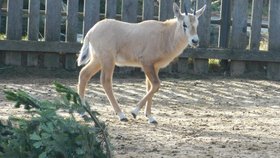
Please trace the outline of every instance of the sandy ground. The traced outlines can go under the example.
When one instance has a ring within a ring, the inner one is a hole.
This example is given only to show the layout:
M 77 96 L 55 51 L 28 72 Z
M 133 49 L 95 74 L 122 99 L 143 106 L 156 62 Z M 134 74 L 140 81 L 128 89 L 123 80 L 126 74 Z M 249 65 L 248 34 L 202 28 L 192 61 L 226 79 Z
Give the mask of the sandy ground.
M 148 124 L 142 110 L 137 119 L 135 121 L 129 113 L 145 93 L 144 79 L 140 78 L 114 79 L 114 90 L 119 102 L 129 119 L 127 123 L 119 122 L 103 91 L 98 79 L 94 79 L 90 82 L 87 93 L 87 99 L 93 105 L 92 108 L 102 114 L 100 117 L 108 125 L 112 143 L 114 147 L 114 156 L 118 158 L 132 158 L 136 157 L 155 158 L 170 158 L 215 157 L 269 158 L 280 157 L 280 82 L 275 81 L 244 79 L 236 79 L 220 77 L 183 77 L 178 79 L 170 78 L 162 78 L 162 85 L 160 91 L 155 95 L 154 99 L 153 112 L 159 123 L 157 126 Z M 6 101 L 3 95 L 3 89 L 8 89 L 12 88 L 16 89 L 21 88 L 39 97 L 45 98 L 57 95 L 53 89 L 52 82 L 57 81 L 75 88 L 76 78 L 61 79 L 55 78 L 26 77 L 13 79 L 5 77 L 0 79 L 0 118 L 5 119 L 10 115 L 20 114 L 22 110 L 12 108 L 13 104 Z

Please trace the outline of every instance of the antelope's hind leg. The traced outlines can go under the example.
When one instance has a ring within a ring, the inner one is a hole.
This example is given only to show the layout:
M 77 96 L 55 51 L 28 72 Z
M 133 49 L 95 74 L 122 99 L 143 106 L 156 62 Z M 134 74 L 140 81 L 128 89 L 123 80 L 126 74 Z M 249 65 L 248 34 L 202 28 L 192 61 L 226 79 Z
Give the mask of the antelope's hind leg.
M 84 66 L 80 72 L 79 76 L 78 87 L 78 93 L 80 96 L 82 100 L 82 102 L 85 102 L 85 98 L 84 98 L 86 86 L 87 86 L 88 82 L 92 77 L 93 76 L 98 72 L 100 71 L 101 67 L 100 63 L 95 59 L 93 59 L 85 66 Z

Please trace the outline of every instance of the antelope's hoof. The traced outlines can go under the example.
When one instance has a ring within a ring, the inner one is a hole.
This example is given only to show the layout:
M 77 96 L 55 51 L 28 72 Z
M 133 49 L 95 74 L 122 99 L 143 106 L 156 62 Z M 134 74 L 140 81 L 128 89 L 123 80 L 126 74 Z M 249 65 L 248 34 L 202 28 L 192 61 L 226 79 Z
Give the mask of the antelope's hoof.
M 91 121 L 91 117 L 89 117 L 89 116 L 84 114 L 83 116 L 82 114 L 82 119 L 83 117 L 84 121 L 88 122 Z
M 127 118 L 123 118 L 119 120 L 122 122 L 128 122 L 128 119 Z
M 132 115 L 135 120 L 137 116 L 135 113 L 131 112 Z
M 151 121 L 149 121 L 149 124 L 159 125 L 157 124 L 159 123 L 155 120 Z
M 157 125 L 158 123 L 154 117 L 153 116 L 149 116 L 148 119 L 148 123 L 151 124 Z

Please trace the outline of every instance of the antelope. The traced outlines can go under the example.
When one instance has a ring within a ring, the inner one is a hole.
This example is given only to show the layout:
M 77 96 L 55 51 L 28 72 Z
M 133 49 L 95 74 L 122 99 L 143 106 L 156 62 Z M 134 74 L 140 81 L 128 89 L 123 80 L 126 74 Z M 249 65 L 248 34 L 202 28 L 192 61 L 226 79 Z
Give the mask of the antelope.
M 113 93 L 112 86 L 112 81 L 115 65 L 120 66 L 140 67 L 145 74 L 146 80 L 146 93 L 142 99 L 137 104 L 135 108 L 131 112 L 135 120 L 141 108 L 145 106 L 145 113 L 149 123 L 157 124 L 156 120 L 153 116 L 151 110 L 153 96 L 160 89 L 160 80 L 158 74 L 160 69 L 166 67 L 175 58 L 179 56 L 187 46 L 196 47 L 199 45 L 199 39 L 197 33 L 198 19 L 203 13 L 206 7 L 206 4 L 200 9 L 192 13 L 188 13 L 185 5 L 185 13 L 181 13 L 180 9 L 175 2 L 173 5 L 173 10 L 175 17 L 164 22 L 152 20 L 145 21 L 138 23 L 131 23 L 123 22 L 111 19 L 105 19 L 98 22 L 89 30 L 84 39 L 83 45 L 77 60 L 78 66 L 85 65 L 81 70 L 79 74 L 78 87 L 78 93 L 84 102 L 85 89 L 91 77 L 95 75 L 97 72 L 101 71 L 100 80 L 106 95 L 115 112 L 119 116 L 120 121 L 127 122 L 128 120 L 126 116 L 121 109 L 118 104 Z

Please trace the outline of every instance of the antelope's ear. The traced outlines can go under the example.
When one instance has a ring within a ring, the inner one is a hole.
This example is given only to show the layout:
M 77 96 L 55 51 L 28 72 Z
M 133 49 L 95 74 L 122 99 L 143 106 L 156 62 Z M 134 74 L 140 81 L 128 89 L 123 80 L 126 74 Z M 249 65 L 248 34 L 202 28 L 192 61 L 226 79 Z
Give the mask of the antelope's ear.
M 205 4 L 202 8 L 196 11 L 196 16 L 197 18 L 201 16 L 204 12 L 206 8 L 206 6 Z
M 183 16 L 178 5 L 174 2 L 173 5 L 173 10 L 175 17 L 181 20 L 183 19 Z

